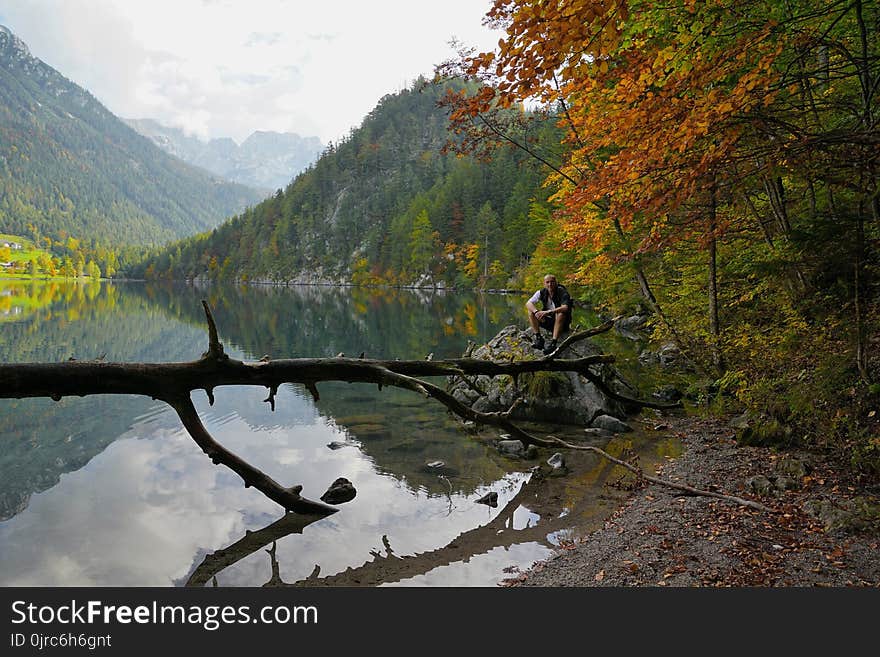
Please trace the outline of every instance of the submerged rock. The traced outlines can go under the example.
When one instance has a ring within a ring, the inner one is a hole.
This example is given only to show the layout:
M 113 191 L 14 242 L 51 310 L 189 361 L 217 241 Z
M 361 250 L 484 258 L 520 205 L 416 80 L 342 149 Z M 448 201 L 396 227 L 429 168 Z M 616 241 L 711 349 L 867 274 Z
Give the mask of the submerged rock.
M 537 448 L 534 444 L 526 447 L 522 441 L 517 439 L 510 440 L 501 440 L 496 444 L 502 455 L 510 457 L 526 459 L 532 459 L 537 457 Z
M 552 455 L 547 461 L 547 464 L 552 467 L 550 474 L 554 476 L 559 476 L 567 474 L 568 470 L 563 455 L 558 452 Z
M 338 505 L 352 500 L 356 495 L 356 490 L 351 482 L 345 478 L 337 478 L 328 489 L 320 498 L 324 502 L 328 504 Z
M 632 427 L 615 417 L 606 414 L 597 416 L 592 423 L 593 427 L 605 430 L 614 433 L 624 433 L 632 431 Z
M 421 471 L 427 474 L 433 474 L 439 476 L 444 476 L 448 477 L 452 476 L 456 476 L 460 473 L 457 469 L 447 465 L 444 461 L 438 460 L 426 462 Z

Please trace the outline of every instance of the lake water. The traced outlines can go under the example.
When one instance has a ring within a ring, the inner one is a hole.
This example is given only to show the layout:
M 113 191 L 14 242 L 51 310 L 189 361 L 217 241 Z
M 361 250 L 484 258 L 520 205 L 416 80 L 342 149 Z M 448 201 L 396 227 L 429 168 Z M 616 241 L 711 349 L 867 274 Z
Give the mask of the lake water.
M 407 391 L 343 383 L 321 385 L 318 403 L 299 385 L 282 386 L 272 413 L 263 387 L 216 388 L 213 407 L 201 391 L 192 394 L 203 423 L 218 441 L 286 486 L 302 484 L 304 496 L 316 500 L 338 476 L 351 480 L 358 494 L 334 515 L 306 525 L 255 490 L 244 488 L 238 475 L 211 462 L 186 433 L 171 408 L 144 397 L 114 395 L 63 399 L 0 400 L 0 586 L 167 586 L 348 585 L 495 586 L 575 538 L 573 527 L 600 523 L 622 498 L 613 483 L 622 473 L 594 455 L 568 454 L 572 475 L 531 482 L 529 469 L 551 456 L 542 450 L 538 461 L 504 459 L 491 445 L 497 429 L 470 436 L 440 405 Z M 226 352 L 238 359 L 348 356 L 411 359 L 458 357 L 470 341 L 484 343 L 509 323 L 523 324 L 523 296 L 309 287 L 224 287 L 154 286 L 137 283 L 57 283 L 0 281 L 0 362 L 48 362 L 102 357 L 108 361 L 185 361 L 197 359 L 208 347 L 201 298 L 210 302 Z M 632 449 L 647 465 L 675 452 L 675 442 L 643 431 L 612 440 L 605 448 L 618 454 Z M 497 509 L 474 502 L 490 490 L 499 493 Z M 535 427 L 562 435 L 577 435 L 577 428 Z M 425 466 L 434 460 L 447 464 L 443 477 Z M 608 337 L 608 348 L 627 350 L 626 342 Z M 579 310 L 574 322 L 589 325 L 595 320 Z M 348 444 L 331 450 L 331 442 Z

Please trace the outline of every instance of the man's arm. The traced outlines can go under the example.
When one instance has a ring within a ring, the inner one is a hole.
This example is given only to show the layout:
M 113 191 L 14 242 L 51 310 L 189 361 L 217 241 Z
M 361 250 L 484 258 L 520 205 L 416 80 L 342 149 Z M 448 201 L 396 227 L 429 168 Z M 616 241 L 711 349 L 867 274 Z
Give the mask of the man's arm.
M 538 312 L 538 308 L 535 304 L 540 298 L 540 291 L 537 291 L 525 304 L 529 314 L 534 314 Z
M 565 290 L 560 296 L 560 303 L 555 309 L 549 312 L 554 314 L 565 313 L 570 313 L 572 308 L 571 299 L 570 295 Z

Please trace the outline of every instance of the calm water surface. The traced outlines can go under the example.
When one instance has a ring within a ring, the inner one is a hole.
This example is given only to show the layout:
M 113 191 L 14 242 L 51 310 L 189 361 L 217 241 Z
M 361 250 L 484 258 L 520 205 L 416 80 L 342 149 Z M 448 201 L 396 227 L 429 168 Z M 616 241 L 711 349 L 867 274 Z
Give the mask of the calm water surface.
M 279 390 L 274 413 L 265 402 L 265 388 L 218 387 L 212 407 L 202 392 L 192 394 L 203 422 L 217 440 L 285 485 L 303 484 L 305 496 L 316 500 L 338 476 L 352 480 L 358 495 L 332 516 L 306 525 L 254 490 L 242 488 L 240 477 L 208 460 L 167 406 L 142 397 L 103 396 L 61 400 L 0 400 L 0 586 L 83 586 L 318 585 L 491 586 L 550 554 L 554 547 L 572 538 L 571 522 L 599 521 L 617 501 L 614 489 L 602 485 L 618 476 L 607 464 L 583 455 L 572 476 L 543 483 L 528 482 L 531 462 L 504 459 L 488 443 L 498 432 L 469 437 L 442 407 L 406 391 L 345 383 L 321 385 L 318 403 L 301 386 L 287 385 Z M 210 301 L 226 351 L 234 358 L 358 355 L 400 359 L 460 356 L 469 339 L 482 344 L 508 323 L 522 323 L 520 296 L 434 295 L 408 292 L 326 288 L 209 288 L 128 284 L 23 283 L 0 280 L 0 362 L 45 362 L 103 357 L 107 361 L 180 361 L 196 359 L 208 346 L 200 298 Z M 607 449 L 635 448 L 650 461 L 674 450 L 673 444 L 634 434 Z M 474 502 L 489 490 L 500 495 L 497 509 Z M 442 477 L 424 466 L 440 459 L 448 466 Z M 347 443 L 331 450 L 330 442 Z

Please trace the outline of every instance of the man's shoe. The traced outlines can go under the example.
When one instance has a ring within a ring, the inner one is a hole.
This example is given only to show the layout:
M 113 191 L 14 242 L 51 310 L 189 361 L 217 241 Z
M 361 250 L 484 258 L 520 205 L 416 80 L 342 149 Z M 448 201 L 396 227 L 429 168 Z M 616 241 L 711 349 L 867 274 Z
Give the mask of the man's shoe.
M 533 337 L 532 347 L 536 349 L 543 349 L 545 344 L 544 339 L 542 334 L 538 333 Z
M 557 348 L 557 342 L 555 339 L 551 339 L 543 350 L 544 355 L 548 355 L 554 352 Z

